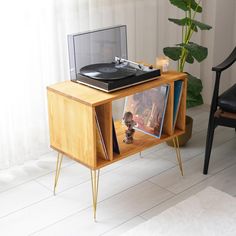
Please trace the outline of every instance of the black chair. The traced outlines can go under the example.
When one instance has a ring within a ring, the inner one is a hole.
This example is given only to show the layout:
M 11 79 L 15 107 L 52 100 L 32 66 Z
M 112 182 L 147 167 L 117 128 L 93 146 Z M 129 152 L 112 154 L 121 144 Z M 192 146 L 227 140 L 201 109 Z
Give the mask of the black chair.
M 231 54 L 222 63 L 217 66 L 211 69 L 216 72 L 215 85 L 211 104 L 209 120 L 207 135 L 204 166 L 203 173 L 205 176 L 208 172 L 209 163 L 214 133 L 215 128 L 219 125 L 234 128 L 236 129 L 236 84 L 235 84 L 225 92 L 219 96 L 219 88 L 221 73 L 232 65 L 236 60 L 236 46 Z

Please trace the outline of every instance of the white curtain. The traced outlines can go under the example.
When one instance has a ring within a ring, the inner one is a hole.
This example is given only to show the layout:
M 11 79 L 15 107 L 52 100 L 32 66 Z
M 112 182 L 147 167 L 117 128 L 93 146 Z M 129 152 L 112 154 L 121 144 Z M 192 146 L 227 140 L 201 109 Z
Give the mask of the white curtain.
M 36 0 L 10 0 L 1 3 L 0 12 L 0 78 L 1 83 L 0 104 L 0 169 L 23 163 L 28 160 L 36 158 L 50 150 L 48 129 L 47 112 L 46 86 L 61 81 L 69 79 L 69 74 L 67 48 L 67 34 L 119 24 L 126 24 L 128 31 L 128 51 L 129 59 L 154 63 L 157 55 L 161 55 L 163 47 L 175 44 L 180 41 L 180 32 L 177 26 L 168 22 L 167 17 L 182 17 L 182 12 L 174 7 L 166 0 Z M 212 46 L 210 39 L 198 33 L 196 40 L 210 45 L 210 58 L 201 68 L 197 63 L 187 69 L 201 76 L 208 91 L 212 89 L 208 71 L 215 55 L 211 52 L 217 48 Z M 221 7 L 219 1 L 203 1 L 206 8 L 203 18 L 211 21 L 214 27 Z M 231 28 L 236 36 L 235 27 L 236 23 L 235 8 L 235 0 L 224 1 L 225 10 L 233 9 L 227 19 L 234 19 Z M 221 33 L 219 28 L 218 31 L 212 31 L 211 36 L 214 40 Z M 117 113 L 121 112 L 121 103 L 114 108 Z M 217 45 L 223 40 L 222 35 Z M 175 63 L 170 65 L 175 70 Z M 207 11 L 212 13 L 209 17 Z M 205 97 L 209 99 L 207 92 Z M 227 45 L 229 50 L 231 45 Z
M 129 52 L 131 58 L 135 59 L 135 44 L 134 39 L 135 25 L 135 1 L 85 0 L 13 0 L 1 2 L 0 19 L 1 28 L 0 47 L 1 73 L 1 82 L 0 105 L 1 109 L 0 122 L 0 170 L 17 164 L 21 164 L 28 160 L 36 158 L 50 150 L 49 145 L 48 123 L 47 118 L 47 109 L 46 86 L 61 81 L 69 79 L 68 59 L 67 50 L 67 34 L 123 23 L 127 24 L 129 28 L 129 41 L 134 43 L 130 43 Z

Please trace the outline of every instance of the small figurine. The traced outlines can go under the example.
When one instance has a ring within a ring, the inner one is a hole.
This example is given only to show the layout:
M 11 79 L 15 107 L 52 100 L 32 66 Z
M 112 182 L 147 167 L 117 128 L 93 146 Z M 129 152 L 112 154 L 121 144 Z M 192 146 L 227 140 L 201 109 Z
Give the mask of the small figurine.
M 128 128 L 125 132 L 125 137 L 123 141 L 124 143 L 129 144 L 133 143 L 133 137 L 135 130 L 133 128 L 136 124 L 136 123 L 133 119 L 133 114 L 130 112 L 125 112 L 123 119 L 125 124 Z

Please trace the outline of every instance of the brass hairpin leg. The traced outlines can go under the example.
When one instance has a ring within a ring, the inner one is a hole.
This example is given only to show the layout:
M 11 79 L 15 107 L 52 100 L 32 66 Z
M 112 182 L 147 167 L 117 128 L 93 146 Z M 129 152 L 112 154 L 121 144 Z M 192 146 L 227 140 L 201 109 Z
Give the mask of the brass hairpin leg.
M 55 196 L 56 186 L 57 188 L 58 179 L 60 174 L 61 166 L 63 157 L 63 153 L 62 155 L 59 151 L 58 154 L 56 166 L 55 180 L 54 183 L 54 194 Z
M 177 136 L 173 138 L 173 142 L 176 152 L 176 156 L 179 166 L 181 173 L 182 177 L 184 175 L 183 173 L 183 169 L 181 157 L 180 151 L 179 144 L 178 136 Z
M 100 170 L 91 170 L 91 181 L 92 189 L 93 201 L 93 205 L 94 219 L 96 222 L 96 214 L 97 204 L 98 190 L 99 180 Z

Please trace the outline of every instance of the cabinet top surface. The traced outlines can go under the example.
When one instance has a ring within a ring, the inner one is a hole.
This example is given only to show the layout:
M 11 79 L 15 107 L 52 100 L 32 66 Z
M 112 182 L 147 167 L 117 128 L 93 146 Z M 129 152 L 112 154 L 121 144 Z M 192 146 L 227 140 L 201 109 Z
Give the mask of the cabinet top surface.
M 56 93 L 60 94 L 69 98 L 91 106 L 95 106 L 109 102 L 139 92 L 156 87 L 160 85 L 180 79 L 185 79 L 187 74 L 173 71 L 164 73 L 155 80 L 154 80 L 137 85 L 116 91 L 111 93 L 107 93 L 90 87 L 88 86 L 73 82 L 68 80 L 68 81 L 61 82 L 47 87 L 47 89 Z

